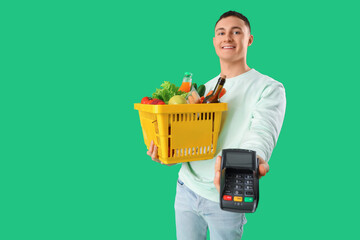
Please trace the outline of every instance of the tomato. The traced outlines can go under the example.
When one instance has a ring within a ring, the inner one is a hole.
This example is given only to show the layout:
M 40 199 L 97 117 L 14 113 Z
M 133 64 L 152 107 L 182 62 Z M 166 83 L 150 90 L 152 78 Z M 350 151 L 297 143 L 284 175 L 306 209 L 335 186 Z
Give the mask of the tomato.
M 143 99 L 142 97 L 141 104 L 149 104 L 149 102 L 153 99 L 150 97 L 144 97 Z
M 155 105 L 165 105 L 165 102 L 161 100 L 157 99 L 153 99 L 150 103 L 150 104 Z

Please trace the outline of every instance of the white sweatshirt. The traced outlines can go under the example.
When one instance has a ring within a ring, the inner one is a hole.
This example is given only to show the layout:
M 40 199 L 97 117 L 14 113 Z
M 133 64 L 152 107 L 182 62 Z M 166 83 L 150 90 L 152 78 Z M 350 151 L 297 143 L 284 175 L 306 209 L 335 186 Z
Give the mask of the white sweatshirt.
M 223 113 L 219 137 L 215 156 L 213 159 L 183 163 L 179 173 L 179 178 L 192 190 L 199 195 L 212 201 L 219 202 L 219 195 L 213 183 L 215 168 L 216 156 L 221 155 L 222 149 L 233 148 L 237 148 L 253 150 L 266 161 L 269 161 L 272 152 L 276 144 L 282 125 L 285 113 L 286 103 L 285 90 L 282 84 L 267 76 L 260 73 L 254 69 L 232 78 L 226 79 L 224 87 L 227 93 L 221 98 L 221 102 L 228 102 L 228 111 Z M 214 89 L 219 77 L 219 75 L 205 84 L 206 88 L 206 93 Z

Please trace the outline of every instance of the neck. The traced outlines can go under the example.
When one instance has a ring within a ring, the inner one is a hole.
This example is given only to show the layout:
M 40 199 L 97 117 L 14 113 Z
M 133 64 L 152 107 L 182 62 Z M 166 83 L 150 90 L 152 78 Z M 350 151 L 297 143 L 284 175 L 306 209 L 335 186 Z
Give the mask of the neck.
M 226 78 L 232 78 L 242 74 L 250 70 L 251 70 L 246 63 L 246 61 L 227 62 L 227 61 L 220 60 L 221 74 L 227 75 L 226 76 Z

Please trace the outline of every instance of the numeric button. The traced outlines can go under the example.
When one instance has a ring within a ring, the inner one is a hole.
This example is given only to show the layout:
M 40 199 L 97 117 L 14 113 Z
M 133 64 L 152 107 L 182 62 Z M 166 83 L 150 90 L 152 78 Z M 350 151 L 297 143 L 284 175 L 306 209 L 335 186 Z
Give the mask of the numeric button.
M 236 190 L 234 193 L 234 195 L 242 195 L 244 193 L 241 191 Z
M 235 189 L 242 189 L 242 186 L 240 185 L 235 185 Z
M 231 190 L 229 189 L 225 189 L 224 193 L 225 191 L 225 195 L 226 193 L 227 195 L 231 194 Z

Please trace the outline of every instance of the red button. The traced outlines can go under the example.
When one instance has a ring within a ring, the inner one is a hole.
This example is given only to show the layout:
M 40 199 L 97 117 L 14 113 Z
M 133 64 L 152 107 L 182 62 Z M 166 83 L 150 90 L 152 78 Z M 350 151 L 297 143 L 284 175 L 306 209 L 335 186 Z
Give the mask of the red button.
M 232 200 L 232 196 L 228 195 L 225 195 L 224 194 L 223 199 L 227 201 L 231 201 Z

